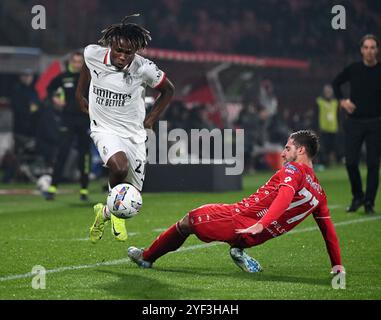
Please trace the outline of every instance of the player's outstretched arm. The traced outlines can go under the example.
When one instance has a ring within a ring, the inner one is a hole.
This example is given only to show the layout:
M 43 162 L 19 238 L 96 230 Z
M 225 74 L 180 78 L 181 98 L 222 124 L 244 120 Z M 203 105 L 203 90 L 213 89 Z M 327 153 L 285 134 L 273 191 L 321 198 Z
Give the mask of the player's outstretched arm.
M 82 112 L 89 113 L 88 108 L 88 101 L 86 97 L 87 97 L 89 84 L 91 79 L 91 76 L 88 68 L 85 63 L 84 63 L 81 70 L 79 79 L 78 84 L 76 90 L 76 100 Z
M 328 208 L 323 209 L 324 212 L 318 213 L 313 215 L 316 222 L 320 230 L 325 241 L 327 250 L 331 261 L 332 269 L 335 273 L 340 272 L 344 272 L 344 268 L 341 263 L 340 247 L 338 239 L 335 228 L 330 217 Z
M 154 104 L 151 112 L 147 115 L 145 120 L 144 123 L 144 127 L 149 129 L 153 129 L 152 128 L 154 124 L 159 118 L 161 114 L 162 114 L 172 98 L 174 94 L 175 90 L 174 86 L 171 81 L 167 78 L 166 78 L 160 86 L 154 89 L 159 90 L 160 94 L 159 96 L 156 100 Z

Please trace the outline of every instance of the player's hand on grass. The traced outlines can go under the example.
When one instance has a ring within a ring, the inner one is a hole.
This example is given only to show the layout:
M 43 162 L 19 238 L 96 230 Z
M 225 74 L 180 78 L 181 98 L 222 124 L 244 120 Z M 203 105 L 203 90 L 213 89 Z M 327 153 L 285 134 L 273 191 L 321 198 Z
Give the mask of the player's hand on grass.
M 252 226 L 248 228 L 244 229 L 236 229 L 236 233 L 241 234 L 247 233 L 252 234 L 257 234 L 262 232 L 263 230 L 263 225 L 261 223 L 257 223 Z
M 355 104 L 349 99 L 344 99 L 340 101 L 340 106 L 346 110 L 349 114 L 352 114 L 356 108 Z

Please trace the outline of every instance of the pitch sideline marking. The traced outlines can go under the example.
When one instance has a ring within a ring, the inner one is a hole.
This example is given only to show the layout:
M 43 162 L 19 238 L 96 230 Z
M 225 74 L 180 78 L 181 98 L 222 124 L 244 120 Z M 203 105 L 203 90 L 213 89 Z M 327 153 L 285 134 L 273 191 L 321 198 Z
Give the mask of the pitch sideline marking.
M 111 261 L 101 262 L 89 265 L 69 266 L 54 269 L 46 270 L 46 274 L 57 273 L 67 271 L 78 270 L 83 269 L 92 268 L 100 266 L 115 265 L 122 264 L 128 262 L 130 262 L 129 258 L 122 258 L 124 259 L 113 260 Z M 5 281 L 18 279 L 27 278 L 35 276 L 36 275 L 30 272 L 24 274 L 12 275 L 0 278 L 0 282 Z
M 46 274 L 56 273 L 68 271 L 93 268 L 101 266 L 109 266 L 122 264 L 131 262 L 128 257 L 122 259 L 100 262 L 94 264 L 74 266 L 69 266 L 53 269 L 47 270 Z M 381 220 L 381 216 L 375 216 L 375 217 L 355 219 L 353 220 L 339 222 L 335 224 L 335 227 L 348 225 L 377 220 Z M 202 244 L 185 247 L 179 249 L 171 253 L 187 251 L 204 248 L 225 244 L 221 242 L 214 242 L 212 243 Z M 36 275 L 29 272 L 28 273 L 15 275 L 9 275 L 4 277 L 0 277 L 0 282 L 18 279 L 27 278 L 35 276 Z M 303 228 L 305 229 L 296 230 L 288 232 L 288 234 L 307 232 L 319 230 L 318 227 Z

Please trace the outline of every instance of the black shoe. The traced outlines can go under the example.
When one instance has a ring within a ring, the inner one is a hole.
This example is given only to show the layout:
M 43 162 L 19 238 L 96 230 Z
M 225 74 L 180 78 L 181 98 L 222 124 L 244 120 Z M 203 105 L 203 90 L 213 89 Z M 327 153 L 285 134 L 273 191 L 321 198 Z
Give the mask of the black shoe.
M 353 199 L 351 204 L 348 208 L 347 206 L 346 212 L 356 212 L 364 203 L 363 199 Z
M 370 203 L 365 203 L 365 213 L 368 214 L 373 214 L 375 213 L 374 208 L 374 206 Z

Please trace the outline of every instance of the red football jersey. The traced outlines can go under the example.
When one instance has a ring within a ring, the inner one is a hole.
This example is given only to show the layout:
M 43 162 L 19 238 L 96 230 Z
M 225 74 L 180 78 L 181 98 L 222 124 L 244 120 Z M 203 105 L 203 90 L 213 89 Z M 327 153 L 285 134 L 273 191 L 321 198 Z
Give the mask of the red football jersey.
M 259 189 L 255 193 L 236 204 L 234 218 L 236 228 L 248 228 L 266 216 L 270 206 L 278 194 L 279 188 L 283 185 L 289 188 L 292 188 L 295 193 L 292 201 L 288 208 L 275 220 L 269 221 L 268 226 L 264 225 L 265 229 L 260 234 L 244 236 L 246 242 L 250 245 L 257 245 L 287 232 L 294 228 L 312 213 L 314 213 L 315 218 L 330 218 L 326 196 L 315 175 L 312 168 L 303 164 L 292 162 L 285 165 L 271 177 L 269 181 Z

